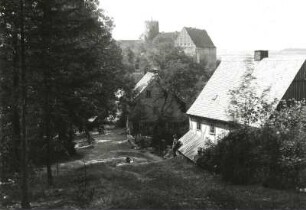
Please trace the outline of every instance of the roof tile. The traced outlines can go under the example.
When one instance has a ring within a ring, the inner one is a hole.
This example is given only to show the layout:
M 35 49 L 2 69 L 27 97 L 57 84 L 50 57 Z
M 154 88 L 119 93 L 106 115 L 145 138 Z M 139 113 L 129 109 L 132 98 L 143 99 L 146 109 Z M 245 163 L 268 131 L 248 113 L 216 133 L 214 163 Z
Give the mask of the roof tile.
M 206 31 L 206 30 L 199 29 L 187 27 L 185 27 L 186 30 L 193 42 L 196 46 L 196 47 L 205 48 L 215 48 L 215 46 L 212 41 L 207 32 Z

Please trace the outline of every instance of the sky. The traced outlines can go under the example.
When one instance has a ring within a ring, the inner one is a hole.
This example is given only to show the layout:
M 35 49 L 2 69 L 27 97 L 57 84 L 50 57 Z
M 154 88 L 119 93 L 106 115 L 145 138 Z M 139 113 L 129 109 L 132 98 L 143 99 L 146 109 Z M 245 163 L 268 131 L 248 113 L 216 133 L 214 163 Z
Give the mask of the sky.
M 107 15 L 113 18 L 115 25 L 113 32 L 113 37 L 118 40 L 137 40 L 144 31 L 146 20 L 155 20 L 159 21 L 160 32 L 180 31 L 184 27 L 193 27 L 206 30 L 218 49 L 237 50 L 253 50 L 257 49 L 278 50 L 289 48 L 306 48 L 306 0 L 100 0 L 100 7 L 105 11 Z

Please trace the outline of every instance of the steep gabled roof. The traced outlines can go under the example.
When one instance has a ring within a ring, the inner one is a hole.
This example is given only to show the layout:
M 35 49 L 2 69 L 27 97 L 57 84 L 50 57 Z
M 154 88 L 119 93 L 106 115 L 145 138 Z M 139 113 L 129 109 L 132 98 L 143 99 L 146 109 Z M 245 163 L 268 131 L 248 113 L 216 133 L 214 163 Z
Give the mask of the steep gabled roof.
M 207 32 L 206 31 L 206 30 L 199 29 L 187 27 L 184 27 L 195 45 L 200 48 L 215 48 L 215 46 L 212 41 Z
M 140 80 L 135 86 L 133 90 L 135 93 L 135 97 L 136 97 L 144 91 L 149 85 L 157 76 L 158 74 L 151 72 L 147 72 Z
M 250 65 L 246 65 L 245 59 L 240 59 L 232 60 L 223 60 L 196 100 L 187 112 L 187 114 L 212 119 L 224 121 L 232 121 L 232 119 L 228 112 L 232 99 L 229 91 L 239 88 L 245 81 L 245 74 L 249 71 Z M 265 93 L 265 99 L 268 103 L 276 100 L 280 101 L 284 95 L 305 61 L 305 57 L 287 56 L 277 56 L 273 58 L 266 58 L 258 62 L 253 64 L 253 69 L 252 74 L 253 78 L 249 88 L 256 96 L 260 97 Z

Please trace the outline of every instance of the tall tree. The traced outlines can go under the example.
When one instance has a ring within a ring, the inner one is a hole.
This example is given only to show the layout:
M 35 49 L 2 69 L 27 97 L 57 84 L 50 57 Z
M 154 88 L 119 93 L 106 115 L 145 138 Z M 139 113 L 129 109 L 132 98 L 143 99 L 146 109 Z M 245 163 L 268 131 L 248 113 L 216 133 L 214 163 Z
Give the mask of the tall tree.
M 27 73 L 25 57 L 25 33 L 24 18 L 25 20 L 24 11 L 24 0 L 19 0 L 20 6 L 20 60 L 20 66 L 21 64 L 20 70 L 20 74 L 21 102 L 21 132 L 20 137 L 21 135 L 22 149 L 22 199 L 21 204 L 22 208 L 30 208 L 30 206 L 28 194 L 28 150 L 27 127 L 27 87 L 27 78 L 26 80 Z
M 144 57 L 150 65 L 149 69 L 156 68 L 160 70 L 159 75 L 161 79 L 162 84 L 166 91 L 174 93 L 175 95 L 186 103 L 188 108 L 191 105 L 210 77 L 212 73 L 206 69 L 205 65 L 201 65 L 196 63 L 181 50 L 175 47 L 173 42 L 170 40 L 156 40 L 151 44 L 145 44 L 143 47 L 143 51 Z
M 10 165 L 9 161 L 16 161 L 19 167 L 18 156 L 22 162 L 20 171 L 17 167 L 11 171 L 23 172 L 24 181 L 22 185 L 23 192 L 25 192 L 22 202 L 22 207 L 28 207 L 27 186 L 27 159 L 35 164 L 45 164 L 47 168 L 48 185 L 53 185 L 51 166 L 55 159 L 55 144 L 58 144 L 72 155 L 74 151 L 73 142 L 73 128 L 84 128 L 89 118 L 98 115 L 104 118 L 112 111 L 116 90 L 125 86 L 124 81 L 125 73 L 121 63 L 121 51 L 111 36 L 112 22 L 98 7 L 98 1 L 72 0 L 56 0 L 52 1 L 38 0 L 0 0 L 0 52 L 1 104 L 0 108 L 1 120 L 1 158 L 6 165 Z M 17 154 L 12 156 L 11 148 L 15 148 Z M 5 150 L 5 161 L 3 156 Z
M 21 206 L 24 208 L 30 208 L 28 193 L 28 159 L 27 124 L 27 80 L 25 35 L 25 2 L 22 0 L 4 1 L 4 0 L 0 2 L 0 14 L 1 18 L 0 23 L 1 40 L 0 47 L 0 55 L 1 61 L 0 65 L 1 73 L 1 128 L 2 132 L 1 141 L 1 153 L 2 161 L 8 165 L 12 164 L 14 167 L 9 167 L 9 171 L 21 171 L 22 177 L 21 187 L 22 197 Z M 2 178 L 7 176 L 7 174 L 2 174 Z M 19 151 L 20 145 L 21 147 L 21 151 Z M 21 160 L 21 164 L 19 164 L 19 160 Z M 17 168 L 21 165 L 20 169 Z
M 98 9 L 97 1 L 70 0 L 62 1 L 41 1 L 34 5 L 32 18 L 37 22 L 38 28 L 31 31 L 31 37 L 29 37 L 29 43 L 32 49 L 31 62 L 33 66 L 33 77 L 38 79 L 33 80 L 33 100 L 40 108 L 41 118 L 40 128 L 46 155 L 44 159 L 47 167 L 48 177 L 48 184 L 52 185 L 51 159 L 52 151 L 50 147 L 55 136 L 57 136 L 69 152 L 74 153 L 70 146 L 72 143 L 71 136 L 72 127 L 75 126 L 87 130 L 87 121 L 91 116 L 99 115 L 103 117 L 107 116 L 109 111 L 112 107 L 110 102 L 115 99 L 114 93 L 122 84 L 123 69 L 120 62 L 121 58 L 121 52 L 112 39 L 110 31 L 112 26 L 109 18 L 103 15 L 102 11 Z
M 19 24 L 20 19 L 18 18 L 19 12 L 19 5 L 17 1 L 1 1 L 0 6 L 0 32 L 1 36 L 0 43 L 0 62 L 1 84 L 1 99 L 6 99 L 1 101 L 1 128 L 2 132 L 1 141 L 1 153 L 2 161 L 6 160 L 5 162 L 9 161 L 9 167 L 2 167 L 2 170 L 19 170 L 20 153 L 19 148 L 20 143 L 19 98 L 20 97 L 19 90 L 20 90 L 19 85 L 20 48 L 19 47 L 20 41 L 18 37 L 20 33 Z M 6 176 L 2 173 L 2 179 Z M 12 150 L 7 150 L 9 146 Z

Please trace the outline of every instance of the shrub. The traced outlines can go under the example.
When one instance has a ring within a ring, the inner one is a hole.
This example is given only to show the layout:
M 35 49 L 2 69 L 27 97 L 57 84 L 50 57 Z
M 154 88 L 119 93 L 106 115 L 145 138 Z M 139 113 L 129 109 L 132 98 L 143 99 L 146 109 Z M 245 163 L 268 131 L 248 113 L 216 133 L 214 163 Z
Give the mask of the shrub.
M 211 145 L 205 149 L 202 156 L 198 159 L 198 164 L 207 169 L 211 171 L 216 173 L 220 173 L 222 177 L 225 181 L 229 181 L 235 184 L 248 184 L 257 183 L 262 181 L 262 177 L 266 170 L 262 171 L 266 164 L 265 158 L 259 155 L 260 153 L 258 133 L 256 129 L 251 128 L 249 129 L 244 128 L 232 132 L 227 136 L 223 139 L 219 141 L 216 145 Z
M 306 180 L 305 174 L 306 166 L 306 130 L 304 116 L 300 111 L 302 107 L 297 103 L 290 107 L 286 107 L 281 110 L 276 112 L 264 126 L 260 128 L 256 128 L 244 126 L 231 132 L 216 144 L 210 144 L 203 152 L 197 163 L 201 166 L 210 171 L 215 172 L 220 174 L 224 180 L 236 184 L 247 184 L 260 183 L 267 187 L 278 188 L 286 188 L 305 187 L 303 180 Z
M 200 154 L 200 158 L 198 158 L 196 164 L 201 167 L 211 172 L 215 173 L 219 173 L 220 159 L 219 147 L 215 144 L 210 141 L 207 141 L 205 147 L 206 145 L 206 148 L 201 150 Z

